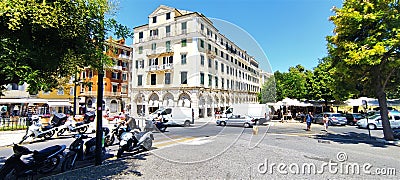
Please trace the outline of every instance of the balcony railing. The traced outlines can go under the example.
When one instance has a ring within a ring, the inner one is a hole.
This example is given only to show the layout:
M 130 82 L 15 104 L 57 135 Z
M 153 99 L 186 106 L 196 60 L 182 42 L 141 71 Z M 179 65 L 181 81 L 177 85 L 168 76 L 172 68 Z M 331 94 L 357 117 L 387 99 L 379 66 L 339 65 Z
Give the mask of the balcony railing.
M 113 66 L 112 68 L 116 70 L 122 70 L 122 66 Z
M 123 58 L 127 59 L 131 58 L 129 56 L 124 54 L 120 54 L 119 57 L 119 58 Z
M 181 33 L 183 34 L 187 34 L 187 29 L 181 29 Z
M 97 96 L 97 91 L 84 91 L 80 93 L 80 95 L 85 96 Z
M 121 92 L 104 92 L 104 96 L 121 96 Z
M 168 63 L 168 64 L 155 65 L 151 65 L 148 69 L 148 71 L 158 71 L 167 70 L 171 70 L 173 69 L 173 65 L 172 63 Z
M 150 36 L 150 40 L 153 40 L 158 39 L 158 35 L 152 35 L 154 36 Z

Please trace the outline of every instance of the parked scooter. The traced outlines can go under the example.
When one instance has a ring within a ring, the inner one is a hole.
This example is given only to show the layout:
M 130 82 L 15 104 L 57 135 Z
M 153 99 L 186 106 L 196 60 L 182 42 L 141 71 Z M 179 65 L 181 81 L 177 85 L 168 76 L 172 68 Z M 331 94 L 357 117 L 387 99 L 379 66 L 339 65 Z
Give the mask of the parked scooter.
M 22 139 L 19 143 L 20 144 L 24 141 L 29 137 L 35 138 L 39 138 L 50 139 L 55 133 L 58 129 L 57 127 L 61 125 L 66 119 L 66 115 L 65 117 L 60 115 L 61 114 L 55 114 L 50 122 L 50 125 L 44 126 L 43 125 L 43 128 L 38 115 L 32 115 L 28 120 L 29 126 L 26 132 L 26 133 Z
M 96 137 L 94 137 L 89 140 L 85 142 L 84 143 L 84 139 L 90 138 L 87 135 L 77 134 L 75 136 L 74 134 L 75 141 L 73 141 L 69 147 L 69 151 L 65 156 L 65 158 L 62 164 L 61 171 L 63 171 L 72 170 L 75 166 L 76 161 L 81 161 L 90 160 L 95 158 L 96 141 Z M 103 127 L 103 135 L 105 136 L 109 134 L 109 130 L 107 127 Z M 102 150 L 103 155 L 105 155 L 106 151 L 105 147 L 103 147 Z
M 88 112 L 84 114 L 83 122 L 76 122 L 73 117 L 70 116 L 66 122 L 61 126 L 59 131 L 57 132 L 57 136 L 61 136 L 63 133 L 67 131 L 72 132 L 77 132 L 81 134 L 86 133 L 90 125 L 90 123 L 94 122 L 95 116 L 95 112 Z
M 116 138 L 117 139 L 120 141 L 121 141 L 121 136 L 124 132 L 128 132 L 132 130 L 131 129 L 129 125 L 129 120 L 127 121 L 121 121 L 118 125 L 116 124 L 113 126 L 116 128 L 112 129 L 111 133 L 106 136 L 105 139 L 105 146 L 112 146 Z
M 67 146 L 63 145 L 55 145 L 44 149 L 39 151 L 30 151 L 27 147 L 21 146 L 14 144 L 13 148 L 14 154 L 5 161 L 5 163 L 0 170 L 0 180 L 7 179 L 16 179 L 20 177 L 34 176 L 38 173 L 43 174 L 48 173 L 52 171 L 57 168 L 59 164 L 62 157 L 63 152 Z M 20 158 L 24 155 L 30 155 L 26 157 Z
M 123 132 L 121 136 L 121 139 L 119 144 L 119 148 L 117 154 L 117 158 L 121 157 L 124 151 L 130 152 L 142 150 L 150 150 L 152 146 L 152 143 L 154 139 L 152 132 L 142 132 L 137 129 L 135 129 L 128 132 Z

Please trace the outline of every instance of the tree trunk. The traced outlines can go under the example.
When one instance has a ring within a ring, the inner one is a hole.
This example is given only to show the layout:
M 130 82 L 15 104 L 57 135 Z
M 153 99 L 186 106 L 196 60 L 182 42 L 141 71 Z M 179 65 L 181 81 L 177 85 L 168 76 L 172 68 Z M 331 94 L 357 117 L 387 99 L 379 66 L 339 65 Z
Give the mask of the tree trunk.
M 388 115 L 388 110 L 387 106 L 386 93 L 384 92 L 384 88 L 382 84 L 381 76 L 379 71 L 378 69 L 380 68 L 374 68 L 376 75 L 374 82 L 375 85 L 376 83 L 376 90 L 375 88 L 376 96 L 377 96 L 380 108 L 380 113 L 382 122 L 384 137 L 385 140 L 394 140 L 394 137 L 392 129 L 391 129 L 389 120 Z

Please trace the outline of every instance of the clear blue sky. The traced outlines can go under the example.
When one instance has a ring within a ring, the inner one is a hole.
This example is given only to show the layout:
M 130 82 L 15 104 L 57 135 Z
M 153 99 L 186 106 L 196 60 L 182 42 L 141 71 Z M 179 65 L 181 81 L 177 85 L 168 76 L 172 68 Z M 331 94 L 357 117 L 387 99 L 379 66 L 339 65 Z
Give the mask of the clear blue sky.
M 210 18 L 215 18 L 227 21 L 240 27 L 252 36 L 258 43 L 268 59 L 269 63 L 265 62 L 264 57 L 257 57 L 263 55 L 256 52 L 252 54 L 251 47 L 247 47 L 234 38 L 220 29 L 220 33 L 224 34 L 242 48 L 248 51 L 250 55 L 256 56 L 259 61 L 261 69 L 268 70 L 270 66 L 273 72 L 278 71 L 287 72 L 289 67 L 299 64 L 303 65 L 307 69 L 311 69 L 317 66 L 319 58 L 326 56 L 326 42 L 325 37 L 332 34 L 333 26 L 332 22 L 328 21 L 328 17 L 332 15 L 331 8 L 334 6 L 341 7 L 343 0 L 120 0 L 119 7 L 116 16 L 117 21 L 131 28 L 148 23 L 148 15 L 152 13 L 159 5 L 165 5 L 179 9 L 192 11 L 201 13 Z M 129 46 L 133 41 L 128 41 Z

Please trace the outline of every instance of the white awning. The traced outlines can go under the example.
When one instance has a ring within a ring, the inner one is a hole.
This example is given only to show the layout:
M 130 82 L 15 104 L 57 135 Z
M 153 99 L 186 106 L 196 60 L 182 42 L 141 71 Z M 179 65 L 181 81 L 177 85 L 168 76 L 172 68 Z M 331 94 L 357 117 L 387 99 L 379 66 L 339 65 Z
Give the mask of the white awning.
M 0 104 L 11 104 L 15 103 L 13 104 L 22 103 L 45 103 L 49 102 L 45 99 L 34 99 L 20 98 L 22 99 L 16 98 L 12 98 L 14 99 L 0 99 Z
M 8 103 L 12 104 L 23 103 L 27 103 L 27 99 L 0 99 L 0 104 L 10 104 Z
M 48 107 L 59 107 L 68 106 L 72 106 L 72 104 L 68 102 L 64 101 L 52 101 L 54 102 L 50 102 L 46 103 L 50 106 Z

